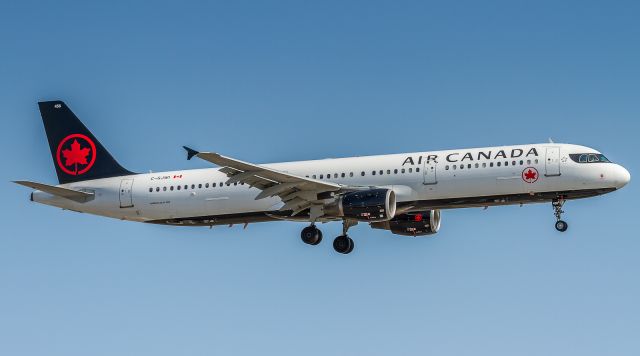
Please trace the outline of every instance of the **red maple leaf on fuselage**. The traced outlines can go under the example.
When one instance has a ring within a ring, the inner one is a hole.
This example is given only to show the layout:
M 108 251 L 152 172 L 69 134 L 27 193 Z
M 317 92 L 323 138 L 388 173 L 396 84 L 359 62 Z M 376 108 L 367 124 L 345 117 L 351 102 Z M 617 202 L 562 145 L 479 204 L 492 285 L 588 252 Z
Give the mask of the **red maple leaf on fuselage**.
M 525 174 L 525 179 L 530 180 L 536 179 L 536 173 L 534 171 L 530 170 L 528 170 Z
M 78 164 L 84 165 L 88 164 L 87 160 L 87 156 L 88 156 L 90 152 L 90 148 L 81 148 L 77 140 L 74 139 L 71 145 L 71 149 L 66 149 L 62 150 L 62 154 L 65 159 L 65 165 L 68 166 L 76 165 L 76 172 Z

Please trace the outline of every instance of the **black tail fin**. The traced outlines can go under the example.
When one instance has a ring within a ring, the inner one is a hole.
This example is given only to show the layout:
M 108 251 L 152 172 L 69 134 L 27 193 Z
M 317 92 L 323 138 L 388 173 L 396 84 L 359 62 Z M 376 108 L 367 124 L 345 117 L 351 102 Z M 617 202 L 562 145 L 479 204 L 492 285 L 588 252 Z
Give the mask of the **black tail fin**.
M 60 101 L 38 102 L 59 182 L 62 184 L 86 180 L 134 174 L 121 166 L 73 113 L 64 102 Z

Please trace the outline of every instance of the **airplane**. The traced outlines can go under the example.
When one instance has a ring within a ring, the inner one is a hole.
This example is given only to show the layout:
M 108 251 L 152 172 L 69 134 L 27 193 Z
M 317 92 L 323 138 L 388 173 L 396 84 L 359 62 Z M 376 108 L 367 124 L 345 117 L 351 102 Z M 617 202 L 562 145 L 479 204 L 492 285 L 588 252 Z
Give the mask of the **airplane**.
M 181 170 L 151 173 L 135 173 L 122 167 L 62 100 L 38 102 L 59 183 L 54 185 L 28 181 L 14 182 L 33 189 L 31 201 L 69 210 L 124 220 L 176 226 L 209 226 L 243 224 L 274 221 L 294 221 L 310 223 L 301 232 L 301 240 L 308 245 L 318 245 L 324 236 L 316 224 L 337 221 L 342 223 L 342 234 L 333 239 L 333 247 L 337 253 L 348 254 L 354 249 L 354 242 L 348 235 L 348 229 L 359 223 L 368 223 L 371 228 L 387 230 L 393 234 L 416 237 L 433 235 L 440 230 L 442 210 L 448 209 L 541 203 L 551 203 L 556 220 L 555 229 L 565 232 L 569 226 L 562 218 L 564 203 L 568 200 L 598 196 L 620 189 L 630 181 L 630 174 L 623 166 L 613 163 L 597 150 L 575 144 L 546 143 L 316 160 L 263 164 L 254 164 L 212 152 L 200 152 L 186 146 L 187 159 L 198 158 L 214 164 L 217 168 Z

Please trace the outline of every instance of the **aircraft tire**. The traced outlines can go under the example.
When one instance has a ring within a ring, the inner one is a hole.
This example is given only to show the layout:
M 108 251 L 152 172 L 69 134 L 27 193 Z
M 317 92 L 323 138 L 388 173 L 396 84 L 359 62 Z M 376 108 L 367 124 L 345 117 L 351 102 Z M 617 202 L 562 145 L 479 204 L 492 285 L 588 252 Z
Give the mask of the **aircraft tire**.
M 311 245 L 315 245 L 319 244 L 322 239 L 322 234 L 320 230 L 316 227 L 313 225 L 311 225 L 304 228 L 301 233 L 301 238 L 304 243 Z
M 340 235 L 334 239 L 333 246 L 335 251 L 342 254 L 347 254 L 353 251 L 354 247 L 354 243 L 353 240 L 346 235 Z
M 568 229 L 568 225 L 565 221 L 561 220 L 558 220 L 555 224 L 555 228 L 560 232 L 564 232 Z

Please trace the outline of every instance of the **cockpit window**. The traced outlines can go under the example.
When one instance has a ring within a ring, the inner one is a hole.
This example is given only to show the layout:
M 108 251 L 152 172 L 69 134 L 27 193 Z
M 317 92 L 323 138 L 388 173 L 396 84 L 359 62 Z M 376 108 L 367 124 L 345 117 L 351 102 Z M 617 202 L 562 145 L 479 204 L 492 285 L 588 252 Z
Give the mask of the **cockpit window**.
M 571 154 L 569 155 L 572 160 L 578 163 L 610 163 L 610 162 L 603 154 L 593 153 L 584 153 L 582 154 Z

